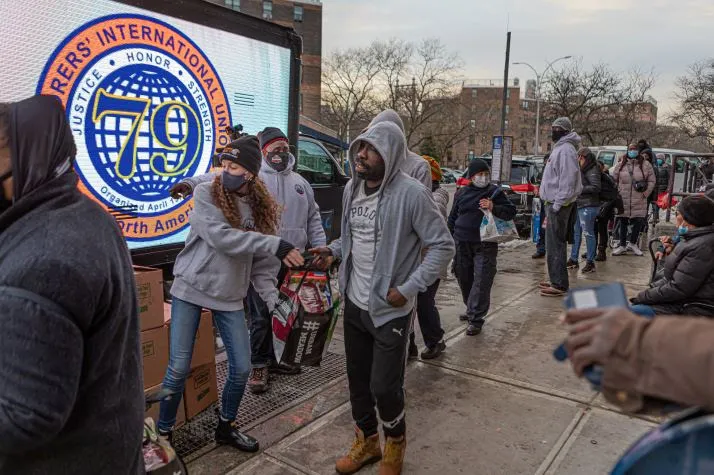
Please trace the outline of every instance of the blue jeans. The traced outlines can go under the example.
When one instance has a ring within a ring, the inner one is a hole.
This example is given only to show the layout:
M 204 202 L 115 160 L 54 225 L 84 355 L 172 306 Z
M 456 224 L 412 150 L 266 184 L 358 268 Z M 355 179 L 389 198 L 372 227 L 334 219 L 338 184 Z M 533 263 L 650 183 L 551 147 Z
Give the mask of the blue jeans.
M 574 234 L 574 241 L 571 252 L 571 260 L 578 262 L 583 233 L 585 236 L 587 251 L 587 262 L 594 262 L 597 250 L 597 245 L 595 231 L 595 222 L 599 211 L 599 207 L 586 207 L 578 209 L 578 218 L 575 223 Z
M 631 305 L 630 310 L 637 315 L 647 318 L 652 318 L 656 316 L 654 309 L 650 306 L 641 304 L 637 304 L 635 305 Z
M 221 416 L 228 421 L 235 420 L 240 403 L 244 394 L 251 367 L 249 334 L 243 310 L 227 312 L 213 310 L 213 318 L 224 344 L 228 359 L 229 373 L 222 393 Z M 170 335 L 170 353 L 169 364 L 163 382 L 163 386 L 180 394 L 183 393 L 186 379 L 190 371 L 190 366 L 197 329 L 199 324 L 202 307 L 190 303 L 174 297 L 172 301 Z M 180 397 L 175 397 L 161 403 L 158 429 L 164 432 L 171 430 L 175 423 Z

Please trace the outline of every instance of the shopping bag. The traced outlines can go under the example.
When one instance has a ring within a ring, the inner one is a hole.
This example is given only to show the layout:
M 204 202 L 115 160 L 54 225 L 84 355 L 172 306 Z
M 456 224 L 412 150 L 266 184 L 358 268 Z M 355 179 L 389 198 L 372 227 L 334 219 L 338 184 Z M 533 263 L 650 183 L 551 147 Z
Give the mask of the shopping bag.
M 541 208 L 542 204 L 540 198 L 534 198 L 532 208 L 531 231 L 531 239 L 533 243 L 537 243 L 539 240 L 540 234 L 542 231 L 541 214 L 540 216 Z
M 335 299 L 331 288 L 329 276 L 326 272 L 315 272 L 302 271 L 288 273 L 281 287 L 279 300 L 271 316 L 275 357 L 278 362 L 292 365 L 311 366 L 318 366 L 327 350 L 336 324 L 339 306 L 339 298 Z
M 670 193 L 664 192 L 659 194 L 656 202 L 657 206 L 661 209 L 667 209 L 677 204 L 678 200 L 675 198 L 670 196 Z
M 508 221 L 500 219 L 494 216 L 492 211 L 483 209 L 484 216 L 480 225 L 481 242 L 488 242 L 505 243 L 519 238 L 518 232 L 516 227 L 514 221 Z M 490 197 L 491 200 L 501 191 L 498 187 Z

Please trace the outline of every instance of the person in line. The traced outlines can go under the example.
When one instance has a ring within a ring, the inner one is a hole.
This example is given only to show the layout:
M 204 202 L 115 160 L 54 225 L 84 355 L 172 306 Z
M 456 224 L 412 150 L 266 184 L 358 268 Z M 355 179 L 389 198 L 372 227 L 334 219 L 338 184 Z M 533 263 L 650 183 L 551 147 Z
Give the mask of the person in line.
M 540 218 L 541 227 L 538 234 L 538 239 L 536 245 L 536 252 L 532 255 L 532 259 L 538 259 L 545 258 L 546 254 L 546 236 L 545 225 L 544 227 L 546 213 L 545 206 L 541 199 Z M 544 157 L 543 166 L 545 170 L 551 153 L 547 153 Z M 540 198 L 539 187 L 537 186 L 535 194 L 536 197 Z M 542 173 L 538 180 L 542 182 Z
M 659 208 L 657 205 L 657 190 L 658 168 L 654 153 L 651 148 L 648 147 L 640 151 L 642 158 L 650 164 L 654 170 L 655 180 L 655 186 L 651 193 L 647 196 L 647 212 L 652 212 L 652 224 L 657 224 L 659 217 Z
M 620 256 L 625 254 L 629 251 L 638 256 L 643 256 L 642 252 L 638 245 L 640 234 L 648 226 L 646 221 L 648 197 L 654 189 L 656 184 L 656 179 L 653 167 L 639 152 L 637 144 L 631 144 L 628 148 L 627 155 L 622 158 L 613 171 L 612 175 L 617 183 L 619 193 L 623 201 L 623 210 L 617 217 L 616 228 L 619 235 L 619 244 L 613 251 L 612 256 Z M 628 234 L 628 228 L 631 224 L 632 230 Z
M 0 471 L 4 474 L 52 473 L 143 474 L 142 442 L 144 407 L 137 296 L 129 250 L 116 221 L 107 212 L 77 189 L 78 179 L 73 167 L 77 150 L 63 106 L 54 96 L 35 96 L 20 102 L 0 105 L 0 382 Z
M 278 300 L 277 279 L 281 259 L 286 266 L 300 266 L 305 262 L 295 246 L 277 236 L 279 216 L 278 206 L 258 176 L 262 159 L 258 139 L 253 136 L 245 136 L 235 141 L 220 154 L 223 172 L 211 182 L 198 185 L 194 191 L 194 209 L 188 218 L 191 226 L 184 248 L 175 260 L 172 294 L 169 363 L 162 386 L 181 394 L 190 369 L 191 356 L 202 309 L 210 309 L 228 355 L 229 372 L 223 391 L 218 425 L 215 435 L 215 441 L 248 452 L 259 450 L 259 443 L 233 426 L 251 369 L 249 336 L 243 304 L 251 282 L 270 311 Z M 160 435 L 170 438 L 181 397 L 161 402 L 158 429 Z
M 294 171 L 296 159 L 290 152 L 288 138 L 279 128 L 267 127 L 259 135 L 262 160 L 258 176 L 280 208 L 279 236 L 286 241 L 294 244 L 302 252 L 310 246 L 325 246 L 326 238 L 320 215 L 319 207 L 315 201 L 313 189 L 301 175 Z M 269 390 L 269 373 L 293 375 L 300 372 L 300 367 L 275 362 L 270 312 L 253 285 L 250 284 L 246 298 L 248 313 L 250 317 L 251 358 L 252 368 L 247 388 L 253 393 L 263 393 Z M 210 173 L 200 176 L 186 179 L 174 187 L 171 191 L 180 196 L 188 196 L 198 184 L 215 180 L 216 175 Z M 277 276 L 277 285 L 280 287 L 288 269 L 283 265 Z
M 612 177 L 607 173 L 605 164 L 601 161 L 597 161 L 601 174 L 601 203 L 596 220 L 595 242 L 597 249 L 596 262 L 603 262 L 607 260 L 607 255 L 606 251 L 609 243 L 609 237 L 608 228 L 610 221 L 614 219 L 615 214 L 617 209 L 622 209 L 622 201 L 618 193 L 618 188 Z
M 697 317 L 660 318 L 650 319 L 643 318 L 624 308 L 609 307 L 575 310 L 569 310 L 563 321 L 571 327 L 565 344 L 574 372 L 582 378 L 585 368 L 597 364 L 604 369 L 602 380 L 603 394 L 609 402 L 628 412 L 635 413 L 662 407 L 661 400 L 688 406 L 700 406 L 714 412 L 714 378 L 709 377 L 714 373 L 714 358 L 712 354 L 714 342 L 714 321 Z
M 680 240 L 668 256 L 664 257 L 664 274 L 662 279 L 653 283 L 651 287 L 641 292 L 631 300 L 634 312 L 646 316 L 684 314 L 714 317 L 714 260 L 711 256 L 714 245 L 714 200 L 705 195 L 692 195 L 683 199 L 678 208 L 677 221 Z M 684 307 L 695 303 L 704 304 L 703 306 Z
M 578 218 L 575 223 L 574 234 L 574 243 L 571 250 L 571 255 L 566 267 L 575 269 L 579 268 L 578 258 L 583 233 L 585 236 L 587 251 L 586 264 L 582 270 L 583 274 L 595 272 L 595 263 L 597 244 L 595 236 L 595 222 L 600 209 L 600 196 L 602 188 L 601 181 L 601 171 L 594 154 L 590 149 L 585 147 L 578 152 L 578 158 L 581 171 L 582 191 L 577 200 L 577 208 Z
M 352 415 L 356 425 L 356 435 L 349 453 L 336 461 L 336 471 L 342 474 L 350 474 L 381 459 L 380 475 L 396 475 L 401 473 L 406 447 L 404 383 L 405 362 L 412 316 L 418 294 L 427 290 L 440 276 L 454 254 L 454 246 L 445 223 L 428 191 L 422 184 L 400 171 L 407 153 L 405 136 L 398 126 L 390 122 L 380 122 L 371 127 L 352 143 L 349 153 L 354 178 L 345 186 L 341 238 L 324 247 L 310 250 L 317 256 L 316 264 L 320 266 L 329 255 L 341 259 L 339 278 L 340 289 L 344 298 L 344 339 Z M 378 409 L 386 439 L 385 449 L 381 451 L 375 402 Z
M 652 204 L 654 216 L 658 219 L 655 223 L 659 221 L 659 215 L 660 209 L 657 202 L 661 194 L 668 193 L 671 167 L 666 163 L 664 154 L 661 153 L 656 155 L 655 165 L 656 185 L 653 195 L 655 200 Z
M 549 281 L 540 282 L 541 295 L 551 297 L 562 297 L 570 287 L 567 268 L 567 242 L 570 229 L 571 215 L 575 210 L 575 203 L 582 190 L 581 173 L 576 154 L 581 142 L 579 135 L 574 132 L 570 119 L 562 117 L 555 120 L 552 125 L 552 138 L 554 145 L 541 184 L 540 195 L 546 206 L 546 253 Z
M 501 190 L 499 185 L 491 184 L 491 171 L 484 159 L 476 158 L 469 163 L 468 174 L 471 183 L 463 189 L 455 199 L 448 221 L 448 226 L 456 242 L 456 274 L 462 294 L 463 301 L 467 308 L 466 318 L 468 322 L 467 335 L 472 336 L 480 334 L 490 307 L 490 296 L 497 269 L 498 242 L 482 242 L 480 229 L 484 214 L 484 210 L 488 210 L 497 218 L 508 221 L 515 217 L 517 210 L 515 206 Z
M 435 300 L 441 280 L 447 278 L 445 269 L 439 278 L 423 292 L 418 293 L 416 307 L 417 317 L 426 348 L 420 355 L 422 359 L 428 360 L 438 358 L 447 347 L 443 339 L 444 335 L 439 312 Z M 439 185 L 443 175 L 439 164 L 434 158 L 425 156 L 424 158 L 430 166 L 432 181 L 432 196 L 442 217 L 446 220 L 450 193 Z M 410 346 L 416 346 L 414 339 L 414 331 L 410 336 Z

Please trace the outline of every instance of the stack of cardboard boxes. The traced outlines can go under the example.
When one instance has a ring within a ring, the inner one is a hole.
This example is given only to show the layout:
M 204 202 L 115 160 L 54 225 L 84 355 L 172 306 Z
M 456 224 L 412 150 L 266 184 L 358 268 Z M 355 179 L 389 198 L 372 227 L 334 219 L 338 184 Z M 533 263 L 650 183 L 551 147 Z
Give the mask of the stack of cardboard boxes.
M 134 270 L 137 289 L 141 327 L 141 341 L 143 357 L 144 392 L 153 391 L 161 385 L 168 365 L 169 355 L 170 305 L 163 302 L 163 279 L 161 270 L 135 266 Z M 191 373 L 186 382 L 186 388 L 177 415 L 176 427 L 180 426 L 217 401 L 217 390 L 215 360 L 215 349 L 211 312 L 203 311 L 196 339 L 191 365 Z M 145 415 L 158 421 L 159 405 L 155 403 Z

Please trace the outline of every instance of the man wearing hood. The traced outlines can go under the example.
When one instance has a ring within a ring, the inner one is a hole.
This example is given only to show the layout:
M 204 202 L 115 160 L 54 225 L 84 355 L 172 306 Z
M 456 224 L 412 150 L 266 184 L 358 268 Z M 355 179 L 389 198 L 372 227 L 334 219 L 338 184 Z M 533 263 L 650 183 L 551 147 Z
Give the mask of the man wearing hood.
M 71 167 L 77 150 L 61 103 L 52 96 L 38 96 L 13 104 L 0 104 L 0 382 L 0 474 L 52 473 L 57 474 L 93 473 L 112 474 L 144 474 L 142 446 L 144 407 L 138 312 L 133 271 L 128 248 L 113 217 L 77 189 L 78 178 Z
M 384 475 L 400 474 L 406 447 L 404 401 L 404 367 L 412 315 L 417 296 L 437 280 L 454 254 L 454 245 L 444 221 L 426 187 L 400 171 L 407 154 L 405 137 L 398 125 L 387 121 L 374 124 L 352 143 L 349 156 L 354 178 L 347 184 L 343 197 L 344 214 L 341 225 L 341 238 L 324 247 L 310 250 L 322 260 L 329 256 L 341 258 L 340 289 L 345 298 L 344 317 L 344 335 L 352 415 L 356 425 L 356 435 L 350 454 L 337 460 L 336 468 L 339 473 L 354 473 L 366 465 L 382 459 L 379 474 Z M 375 402 L 378 409 L 386 439 L 383 455 L 381 451 Z
M 576 201 L 582 190 L 582 183 L 577 151 L 580 147 L 581 139 L 572 129 L 572 123 L 566 116 L 555 120 L 552 125 L 552 138 L 554 145 L 545 169 L 539 192 L 546 207 L 546 255 L 549 280 L 541 283 L 541 296 L 562 297 L 570 287 L 567 268 L 567 241 L 572 214 L 576 209 Z
M 268 127 L 258 134 L 263 157 L 259 176 L 282 209 L 279 234 L 282 239 L 295 245 L 302 252 L 309 246 L 325 246 L 326 238 L 320 215 L 319 207 L 315 201 L 313 190 L 307 180 L 293 170 L 296 160 L 289 150 L 289 143 L 286 136 L 279 128 Z M 270 316 L 267 307 L 251 284 L 247 296 L 248 310 L 251 317 L 251 354 L 252 370 L 248 385 L 251 392 L 262 393 L 267 391 L 269 382 L 268 371 L 283 374 L 297 374 L 301 368 L 275 363 Z M 214 180 L 215 174 L 209 173 L 197 177 L 189 178 L 176 185 L 171 191 L 173 197 L 188 196 L 198 184 Z M 278 277 L 278 286 L 280 286 L 286 271 L 284 268 Z

